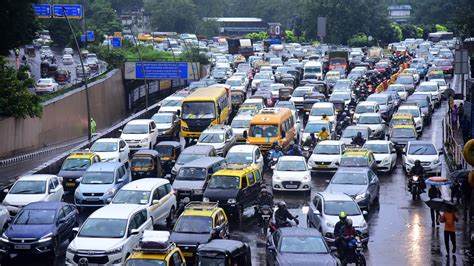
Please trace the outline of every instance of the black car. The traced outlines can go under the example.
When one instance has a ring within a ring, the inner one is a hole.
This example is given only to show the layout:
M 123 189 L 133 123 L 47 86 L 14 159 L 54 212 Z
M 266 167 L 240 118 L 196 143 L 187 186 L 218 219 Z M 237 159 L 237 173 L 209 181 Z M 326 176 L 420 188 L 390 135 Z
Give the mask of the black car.
M 340 263 L 326 243 L 324 238 L 317 229 L 296 227 L 288 227 L 279 229 L 269 236 L 267 241 L 266 256 L 267 265 L 339 265 Z
M 199 245 L 196 254 L 196 265 L 219 265 L 223 266 L 244 265 L 251 265 L 251 253 L 249 245 L 240 241 L 223 239 L 215 239 L 208 243 Z
M 3 259 L 8 261 L 10 254 L 17 254 L 29 255 L 33 254 L 49 254 L 56 255 L 62 243 L 67 240 L 71 241 L 74 237 L 73 228 L 78 226 L 79 220 L 79 213 L 74 205 L 63 202 L 35 202 L 27 205 L 18 213 L 13 221 L 5 231 L 0 239 L 0 251 L 3 255 Z

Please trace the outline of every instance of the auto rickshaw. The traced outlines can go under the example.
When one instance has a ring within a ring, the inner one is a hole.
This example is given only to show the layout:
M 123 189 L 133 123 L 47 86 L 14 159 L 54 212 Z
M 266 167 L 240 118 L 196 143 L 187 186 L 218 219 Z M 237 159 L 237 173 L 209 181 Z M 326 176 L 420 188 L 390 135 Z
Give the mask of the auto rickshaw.
M 47 71 L 47 76 L 49 77 L 53 77 L 53 79 L 56 75 L 58 68 L 59 67 L 55 64 L 49 64 Z
M 55 75 L 54 77 L 55 81 L 59 83 L 59 84 L 63 84 L 69 82 L 70 80 L 70 72 L 68 70 L 64 69 L 60 69 L 58 70 L 57 70 Z
M 196 265 L 220 265 L 224 266 L 243 265 L 252 265 L 251 260 L 251 253 L 249 245 L 243 242 L 235 240 L 221 239 L 215 239 L 207 243 L 199 245 L 196 252 Z
M 231 98 L 232 108 L 233 110 L 237 110 L 240 105 L 245 101 L 246 97 L 245 93 L 241 91 L 231 91 Z
M 293 90 L 293 88 L 291 87 L 281 87 L 279 90 L 279 100 L 282 101 L 289 101 L 291 97 Z
M 158 152 L 154 150 L 140 150 L 133 154 L 131 161 L 131 165 L 130 169 L 131 169 L 132 180 L 136 180 L 141 178 L 150 177 L 162 177 L 162 171 L 161 160 Z
M 309 115 L 309 113 L 311 110 L 314 103 L 319 102 L 326 101 L 325 95 L 322 94 L 318 92 L 313 92 L 311 93 L 306 93 L 304 96 L 303 109 L 303 113 L 305 117 Z
M 49 63 L 47 60 L 43 60 L 40 65 L 40 73 L 42 78 L 44 78 L 48 77 L 48 73 Z
M 35 46 L 29 45 L 25 47 L 25 53 L 30 57 L 35 57 L 36 55 L 36 51 L 34 47 Z
M 168 176 L 169 174 L 171 177 L 171 170 L 173 166 L 181 152 L 182 148 L 181 144 L 179 142 L 173 141 L 161 141 L 154 146 L 154 150 L 158 152 L 161 162 L 162 168 L 164 175 Z

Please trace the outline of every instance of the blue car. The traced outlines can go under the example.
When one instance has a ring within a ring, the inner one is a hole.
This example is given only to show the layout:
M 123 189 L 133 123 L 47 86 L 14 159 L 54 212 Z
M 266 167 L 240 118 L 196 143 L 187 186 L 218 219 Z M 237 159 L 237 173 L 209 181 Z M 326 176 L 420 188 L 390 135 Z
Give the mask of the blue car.
M 73 228 L 78 226 L 79 222 L 79 213 L 74 205 L 63 202 L 35 202 L 27 205 L 18 213 L 13 221 L 0 238 L 0 251 L 3 255 L 4 259 L 8 259 L 10 254 L 41 254 L 52 253 L 52 255 L 56 255 L 61 244 L 66 240 L 72 240 L 74 237 Z
M 88 207 L 101 207 L 108 204 L 110 200 L 114 197 L 118 190 L 126 184 L 130 182 L 130 177 L 123 162 L 100 162 L 92 165 L 88 168 L 82 177 L 78 179 L 79 185 L 76 189 L 74 196 L 76 206 L 81 208 Z

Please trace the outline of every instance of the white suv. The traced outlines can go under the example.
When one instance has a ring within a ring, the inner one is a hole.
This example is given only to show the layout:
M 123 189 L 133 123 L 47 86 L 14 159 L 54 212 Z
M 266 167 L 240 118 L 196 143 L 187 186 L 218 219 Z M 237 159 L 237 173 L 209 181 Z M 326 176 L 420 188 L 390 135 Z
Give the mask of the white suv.
M 258 167 L 262 175 L 263 173 L 263 156 L 261 152 L 259 147 L 255 145 L 234 145 L 228 152 L 226 156 L 226 160 L 228 164 L 246 164 L 246 165 Z
M 127 123 L 121 131 L 122 133 L 120 138 L 126 141 L 129 146 L 130 150 L 151 149 L 156 144 L 157 140 L 158 133 L 155 122 L 151 119 L 136 119 L 138 120 L 133 120 Z
M 308 165 L 311 170 L 316 171 L 332 171 L 334 172 L 338 169 L 341 158 L 345 150 L 345 145 L 343 141 L 337 140 L 325 140 L 327 141 L 322 141 L 317 144 L 313 151 L 313 153 L 310 157 L 308 161 Z
M 119 204 L 115 205 L 107 205 L 97 210 L 89 216 L 80 229 L 74 228 L 77 233 L 76 237 L 69 245 L 66 252 L 66 265 L 78 265 L 81 258 L 86 258 L 90 264 L 95 264 L 106 265 L 115 264 L 120 265 L 124 264 L 127 257 L 139 243 L 144 231 L 152 229 L 152 220 L 148 217 L 146 206 L 131 204 Z
M 236 136 L 235 136 L 231 127 L 227 125 L 212 125 L 202 132 L 197 142 L 197 145 L 210 145 L 214 147 L 218 155 L 224 157 L 232 146 L 235 144 L 236 140 Z
M 121 162 L 125 163 L 128 168 L 129 157 L 130 155 L 130 149 L 127 143 L 123 140 L 119 138 L 100 138 L 91 146 L 90 150 L 96 153 L 103 162 L 107 161 L 114 162 Z
M 428 82 L 422 82 L 416 89 L 415 93 L 418 94 L 426 94 L 431 96 L 431 99 L 434 104 L 433 108 L 436 107 L 440 107 L 442 98 L 439 87 L 438 82 L 430 81 L 426 81 Z
M 440 155 L 443 153 L 438 151 L 433 143 L 428 141 L 409 141 L 407 145 L 403 151 L 403 167 L 408 174 L 414 165 L 415 161 L 418 159 L 423 167 L 426 174 L 433 174 L 441 177 L 441 166 Z

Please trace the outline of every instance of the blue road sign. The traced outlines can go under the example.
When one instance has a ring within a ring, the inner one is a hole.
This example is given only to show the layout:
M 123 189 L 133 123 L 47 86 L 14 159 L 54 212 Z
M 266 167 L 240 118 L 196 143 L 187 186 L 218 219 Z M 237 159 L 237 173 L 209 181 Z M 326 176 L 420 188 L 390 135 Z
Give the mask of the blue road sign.
M 81 42 L 86 42 L 86 35 L 81 35 Z
M 65 18 L 64 13 L 64 11 L 65 10 L 67 17 L 70 18 L 81 19 L 83 14 L 82 5 L 73 5 L 63 4 L 65 5 L 60 4 L 56 4 L 54 5 L 53 6 L 53 17 L 56 18 Z M 64 8 L 64 10 L 63 11 L 63 6 Z
M 32 7 L 34 11 L 36 16 L 39 18 L 51 18 L 51 5 L 47 4 L 32 4 Z
M 87 31 L 87 41 L 93 41 L 95 40 L 94 31 Z
M 111 40 L 112 48 L 121 48 L 121 38 L 119 37 L 113 37 Z
M 144 67 L 147 79 L 163 79 L 167 80 L 172 79 L 176 79 L 177 77 L 176 62 L 144 62 L 142 67 L 142 62 L 137 62 L 135 68 L 136 66 L 136 79 L 144 79 L 143 70 Z M 188 62 L 178 62 L 178 67 L 181 80 L 182 79 L 188 79 Z

